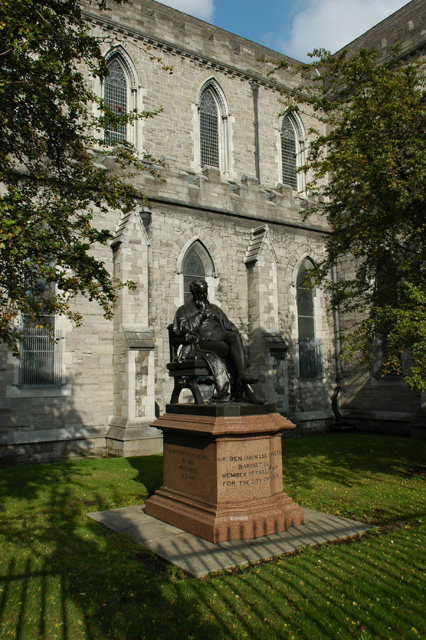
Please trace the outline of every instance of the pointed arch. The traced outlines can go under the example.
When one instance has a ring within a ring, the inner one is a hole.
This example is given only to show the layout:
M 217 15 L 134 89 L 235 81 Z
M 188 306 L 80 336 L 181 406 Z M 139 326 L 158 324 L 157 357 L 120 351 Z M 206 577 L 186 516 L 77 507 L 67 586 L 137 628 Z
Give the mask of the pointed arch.
M 283 118 L 281 126 L 281 148 L 282 178 L 283 184 L 290 186 L 295 190 L 299 191 L 303 191 L 305 186 L 305 180 L 303 174 L 298 173 L 298 168 L 304 164 L 305 156 L 305 134 L 303 124 L 299 116 L 293 112 L 287 112 Z
M 185 302 L 189 297 L 189 286 L 192 280 L 198 278 L 205 279 L 217 276 L 216 275 L 214 263 L 209 251 L 201 240 L 197 236 L 185 245 L 179 259 L 178 270 L 183 276 L 183 288 Z
M 228 119 L 229 111 L 227 102 L 223 91 L 218 83 L 214 78 L 210 78 L 203 85 L 200 92 L 198 107 L 199 117 L 199 165 L 202 167 L 207 166 L 211 166 L 219 168 L 223 174 L 229 171 Z
M 114 59 L 118 59 L 123 68 L 128 80 L 131 89 L 137 88 L 138 84 L 138 75 L 135 66 L 131 57 L 126 50 L 122 45 L 117 45 L 113 47 L 105 54 L 105 59 L 108 66 Z
M 134 110 L 137 106 L 137 93 L 138 85 L 136 69 L 130 57 L 122 46 L 118 45 L 109 51 L 105 58 L 108 67 L 109 73 L 104 79 L 102 89 L 102 96 L 109 109 L 116 115 L 124 115 Z M 136 126 L 124 123 L 116 126 L 108 125 L 105 131 L 105 138 L 113 144 L 119 142 L 130 142 L 136 145 Z
M 315 314 L 314 293 L 312 289 L 306 284 L 306 277 L 309 271 L 313 269 L 315 265 L 312 259 L 308 256 L 304 256 L 299 262 L 296 274 L 296 292 L 297 324 L 299 351 L 299 375 L 300 379 L 317 379 L 321 373 L 321 360 L 320 345 L 316 338 Z

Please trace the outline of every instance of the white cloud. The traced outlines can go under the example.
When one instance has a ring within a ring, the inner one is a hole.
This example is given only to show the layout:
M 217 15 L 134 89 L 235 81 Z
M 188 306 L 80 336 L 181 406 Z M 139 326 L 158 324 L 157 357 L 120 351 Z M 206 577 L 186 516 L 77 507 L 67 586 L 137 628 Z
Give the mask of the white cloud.
M 203 20 L 212 21 L 214 10 L 214 5 L 213 0 L 163 0 L 161 3 Z
M 307 0 L 307 6 L 294 16 L 289 36 L 285 39 L 277 40 L 279 50 L 288 55 L 301 60 L 306 59 L 306 54 L 316 48 L 324 48 L 329 50 L 333 53 L 346 45 L 398 9 L 407 4 L 407 0 Z

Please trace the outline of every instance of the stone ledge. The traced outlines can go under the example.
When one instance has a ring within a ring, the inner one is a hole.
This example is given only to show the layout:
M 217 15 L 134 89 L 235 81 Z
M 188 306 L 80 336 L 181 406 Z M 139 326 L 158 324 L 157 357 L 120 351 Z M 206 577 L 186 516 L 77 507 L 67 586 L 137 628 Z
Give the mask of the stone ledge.
M 291 417 L 296 423 L 313 421 L 314 420 L 325 420 L 334 419 L 334 414 L 331 409 L 329 410 L 306 411 L 304 412 L 295 412 Z
M 413 414 L 408 412 L 394 411 L 365 410 L 356 410 L 347 408 L 342 410 L 342 416 L 345 418 L 352 418 L 358 420 L 381 420 L 386 421 L 409 422 L 413 419 Z
M 56 387 L 20 387 L 13 385 L 8 385 L 6 389 L 6 398 L 38 398 L 61 397 L 70 397 L 72 394 L 72 385 L 64 385 Z
M 81 440 L 99 438 L 105 438 L 107 431 L 107 427 L 102 426 L 96 427 L 71 427 L 62 429 L 13 431 L 0 434 L 0 446 L 4 446 L 30 444 L 34 444 L 52 442 L 63 442 L 75 440 Z

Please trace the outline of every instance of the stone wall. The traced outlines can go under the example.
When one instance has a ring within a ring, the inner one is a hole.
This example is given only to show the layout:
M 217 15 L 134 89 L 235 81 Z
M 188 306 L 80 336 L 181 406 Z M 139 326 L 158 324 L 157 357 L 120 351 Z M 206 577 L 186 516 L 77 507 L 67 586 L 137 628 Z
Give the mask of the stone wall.
M 381 58 L 387 58 L 391 53 L 391 47 L 398 42 L 401 46 L 401 55 L 405 58 L 410 58 L 414 56 L 424 55 L 426 39 L 425 35 L 426 13 L 426 6 L 423 0 L 413 0 L 384 20 L 379 23 L 350 43 L 346 47 L 356 51 L 362 48 L 377 48 Z
M 145 150 L 155 157 L 169 156 L 177 158 L 181 168 L 196 174 L 201 172 L 198 154 L 198 109 L 201 89 L 208 80 L 213 79 L 223 95 L 229 150 L 229 166 L 222 176 L 231 181 L 241 181 L 242 176 L 256 176 L 253 84 L 258 85 L 259 137 L 260 181 L 263 187 L 274 188 L 281 180 L 280 128 L 283 106 L 279 101 L 279 96 L 267 76 L 270 67 L 260 60 L 283 58 L 280 54 L 225 31 L 205 24 L 180 12 L 150 0 L 146 0 L 142 3 L 131 1 L 96 20 L 95 8 L 90 5 L 86 13 L 93 25 L 93 32 L 105 42 L 104 49 L 107 56 L 115 52 L 123 54 L 129 67 L 135 104 L 151 112 L 161 107 L 163 111 L 156 118 L 146 120 L 137 126 L 136 143 L 140 150 Z M 292 88 L 299 85 L 299 80 L 291 71 L 282 71 L 280 78 L 287 87 Z M 173 66 L 173 74 L 163 72 L 158 63 L 149 59 L 150 54 L 161 57 L 163 65 Z M 319 124 L 310 116 L 302 116 L 302 124 L 306 133 L 313 124 Z M 93 88 L 101 92 L 101 87 L 93 83 Z M 166 185 L 163 192 L 170 194 Z
M 52 460 L 67 455 L 127 455 L 155 453 L 161 451 L 161 434 L 149 425 L 170 399 L 172 385 L 166 369 L 169 356 L 167 327 L 183 300 L 182 260 L 191 243 L 199 241 L 215 266 L 207 278 L 211 300 L 219 304 L 241 331 L 251 365 L 261 376 L 256 391 L 272 401 L 306 433 L 327 429 L 333 421 L 331 402 L 336 376 L 334 320 L 323 291 L 316 288 L 314 298 L 316 336 L 322 348 L 322 375 L 316 380 L 300 380 L 299 370 L 296 292 L 297 272 L 306 257 L 319 262 L 330 230 L 321 218 L 312 216 L 305 220 L 303 214 L 310 206 L 309 195 L 282 184 L 280 137 L 283 107 L 260 58 L 277 58 L 280 54 L 150 0 L 130 1 L 101 16 L 91 4 L 84 9 L 95 34 L 103 39 L 106 57 L 119 54 L 128 71 L 129 105 L 151 111 L 162 107 L 163 111 L 128 131 L 139 152 L 148 151 L 155 159 L 147 163 L 147 172 L 127 172 L 127 178 L 149 198 L 124 215 L 112 210 L 95 221 L 115 235 L 110 247 L 94 249 L 118 279 L 136 281 L 137 289 L 119 291 L 114 321 L 105 320 L 97 307 L 81 297 L 75 307 L 84 314 L 84 326 L 76 328 L 63 319 L 56 320 L 61 336 L 63 385 L 53 388 L 26 388 L 17 386 L 18 363 L 6 349 L 0 350 L 0 461 Z M 203 85 L 211 79 L 222 93 L 227 142 L 223 169 L 199 166 L 198 102 Z M 342 399 L 349 412 L 386 408 L 387 391 L 370 383 L 365 368 L 360 374 L 349 371 Z M 417 402 L 403 392 L 388 409 L 396 416 L 401 402 L 410 413 Z M 295 75 L 283 70 L 281 80 L 290 88 L 299 83 Z M 173 75 L 161 70 L 161 64 L 150 60 L 151 52 L 173 67 Z M 305 132 L 316 122 L 310 114 L 302 114 L 300 123 Z M 117 171 L 113 156 L 97 158 L 108 170 Z M 255 143 L 255 98 L 258 106 L 258 150 Z M 103 88 L 88 76 L 93 89 L 101 94 Z

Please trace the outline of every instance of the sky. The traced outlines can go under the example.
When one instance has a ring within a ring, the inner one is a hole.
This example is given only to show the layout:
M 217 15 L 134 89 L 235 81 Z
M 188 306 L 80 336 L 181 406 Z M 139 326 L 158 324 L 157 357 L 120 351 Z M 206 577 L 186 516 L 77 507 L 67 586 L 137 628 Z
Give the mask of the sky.
M 161 3 L 177 9 L 219 27 L 302 61 L 308 60 L 306 54 L 316 48 L 324 48 L 334 53 L 406 4 L 409 0 L 161 0 Z

